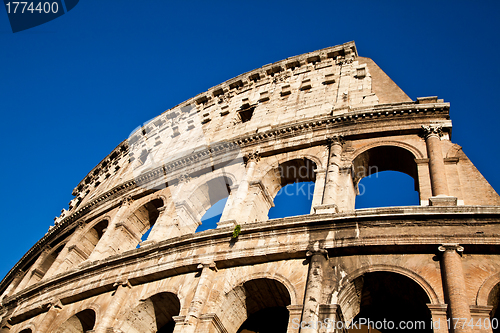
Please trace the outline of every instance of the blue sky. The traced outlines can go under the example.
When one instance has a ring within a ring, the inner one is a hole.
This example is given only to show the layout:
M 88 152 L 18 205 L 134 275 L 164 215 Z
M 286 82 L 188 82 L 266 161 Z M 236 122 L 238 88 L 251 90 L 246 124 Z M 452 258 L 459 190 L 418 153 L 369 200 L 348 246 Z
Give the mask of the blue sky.
M 493 1 L 472 2 L 460 1 L 326 1 L 313 2 L 285 1 L 179 1 L 81 0 L 74 9 L 54 21 L 13 35 L 4 9 L 0 9 L 0 97 L 2 154 L 0 196 L 0 220 L 4 237 L 1 243 L 0 276 L 4 276 L 29 248 L 44 235 L 53 220 L 72 198 L 71 191 L 91 169 L 139 125 L 181 102 L 215 85 L 242 73 L 288 57 L 354 40 L 360 55 L 372 58 L 411 98 L 436 95 L 451 103 L 451 116 L 454 124 L 452 140 L 463 146 L 465 152 L 494 188 L 499 191 L 497 134 L 500 115 L 496 100 L 500 90 L 500 70 L 498 65 L 500 24 L 500 3 Z

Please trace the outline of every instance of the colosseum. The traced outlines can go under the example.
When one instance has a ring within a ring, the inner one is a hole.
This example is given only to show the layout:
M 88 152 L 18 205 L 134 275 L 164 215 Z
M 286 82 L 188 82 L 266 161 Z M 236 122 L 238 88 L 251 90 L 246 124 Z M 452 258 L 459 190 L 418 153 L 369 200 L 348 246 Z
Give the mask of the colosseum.
M 451 141 L 450 104 L 436 97 L 409 98 L 371 59 L 358 56 L 355 44 L 351 42 L 282 60 L 241 75 L 212 88 L 146 122 L 94 167 L 73 191 L 74 198 L 46 233 L 5 276 L 1 283 L 1 333 L 44 333 L 111 332 L 134 333 L 172 332 L 229 333 L 272 332 L 367 332 L 413 331 L 428 332 L 499 332 L 500 266 L 500 198 L 458 145 Z M 360 179 L 385 170 L 399 171 L 412 177 L 420 202 L 414 206 L 354 209 Z M 309 214 L 269 220 L 268 213 L 280 188 L 299 182 L 311 182 L 314 186 Z M 225 198 L 221 220 L 212 228 L 201 228 L 204 213 Z

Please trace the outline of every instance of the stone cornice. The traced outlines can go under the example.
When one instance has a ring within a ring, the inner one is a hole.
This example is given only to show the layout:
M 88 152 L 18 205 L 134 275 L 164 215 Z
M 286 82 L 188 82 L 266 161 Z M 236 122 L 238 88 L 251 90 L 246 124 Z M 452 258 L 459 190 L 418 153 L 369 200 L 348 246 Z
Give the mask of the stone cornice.
M 492 225 L 492 221 L 498 222 L 500 207 L 474 206 L 463 206 L 459 207 L 405 207 L 370 209 L 340 214 L 316 214 L 243 224 L 239 242 L 251 241 L 256 237 L 260 238 L 266 235 L 274 239 L 280 235 L 303 234 L 306 229 L 310 232 L 339 231 L 348 236 L 338 239 L 334 236 L 324 240 L 324 249 L 358 248 L 362 252 L 370 246 L 393 244 L 434 249 L 451 237 L 458 242 L 467 245 L 470 253 L 474 253 L 473 246 L 497 246 L 500 251 L 500 241 L 497 234 L 490 230 L 482 234 L 478 234 L 470 230 L 471 224 L 482 226 Z M 76 301 L 79 293 L 84 294 L 94 283 L 92 276 L 107 276 L 100 283 L 101 288 L 99 293 L 111 290 L 117 278 L 111 272 L 116 269 L 120 275 L 124 266 L 134 267 L 141 261 L 170 256 L 176 252 L 190 252 L 190 256 L 176 256 L 173 261 L 163 261 L 165 273 L 149 272 L 150 267 L 131 269 L 127 275 L 118 277 L 127 279 L 133 285 L 160 278 L 164 275 L 177 274 L 181 271 L 186 272 L 196 272 L 198 264 L 206 257 L 193 255 L 195 249 L 230 241 L 232 228 L 224 228 L 186 235 L 162 241 L 148 247 L 136 249 L 79 267 L 35 284 L 16 294 L 4 299 L 3 304 L 6 308 L 28 301 L 34 308 L 39 305 L 33 300 L 40 295 L 59 298 L 66 304 Z M 268 260 L 270 256 L 293 258 L 303 258 L 310 247 L 309 242 L 298 237 L 297 242 L 271 246 L 264 244 L 264 248 L 258 250 L 242 248 L 208 255 L 221 269 L 238 265 L 242 257 L 247 257 L 253 261 Z M 416 237 L 410 232 L 401 233 L 401 228 L 422 227 L 448 228 L 448 234 L 444 234 L 432 232 Z M 357 236 L 355 230 L 374 227 L 398 230 L 393 233 L 375 234 L 367 233 Z M 80 279 L 88 280 L 88 284 L 79 284 L 78 290 L 69 292 L 65 286 Z M 353 230 L 352 235 L 345 234 L 349 229 Z M 56 290 L 64 290 L 63 294 L 57 294 Z M 433 218 L 426 220 L 426 215 Z M 464 224 L 464 230 L 459 228 Z

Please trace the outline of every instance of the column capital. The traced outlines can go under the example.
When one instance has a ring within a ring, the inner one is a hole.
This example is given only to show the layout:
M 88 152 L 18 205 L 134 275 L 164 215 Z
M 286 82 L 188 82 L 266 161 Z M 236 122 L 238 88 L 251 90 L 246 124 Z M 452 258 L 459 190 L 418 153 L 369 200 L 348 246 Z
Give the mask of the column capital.
M 249 153 L 244 156 L 244 161 L 246 165 L 251 162 L 255 162 L 256 163 L 260 161 L 260 155 L 258 151 L 254 151 Z
M 127 206 L 131 204 L 134 200 L 133 201 L 132 195 L 131 197 L 130 195 L 126 197 L 120 201 L 120 207 L 123 206 Z
M 121 280 L 117 282 L 116 281 L 113 285 L 114 288 L 118 288 L 120 286 L 131 288 L 132 288 L 132 286 L 129 281 L 128 279 L 124 279 L 126 280 Z
M 198 264 L 197 269 L 199 270 L 203 270 L 203 268 L 208 268 L 212 270 L 217 272 L 218 270 L 218 269 L 215 262 L 211 262 L 209 263 L 202 263 Z
M 315 255 L 323 255 L 327 260 L 328 258 L 328 251 L 326 249 L 322 248 L 315 250 L 308 250 L 306 253 L 306 257 L 311 257 Z
M 335 135 L 327 139 L 327 144 L 328 146 L 337 145 L 342 145 L 345 143 L 344 136 L 345 135 L 339 134 L 337 135 Z
M 46 308 L 48 310 L 55 309 L 60 310 L 63 308 L 63 304 L 61 303 L 60 299 L 53 299 L 51 300 L 42 307 Z
M 451 251 L 463 252 L 464 250 L 463 246 L 461 246 L 457 243 L 444 243 L 438 247 L 438 249 L 440 252 Z
M 440 125 L 436 125 L 430 124 L 432 125 L 423 125 L 421 126 L 422 130 L 422 135 L 424 139 L 426 139 L 432 136 L 435 136 L 439 138 L 442 134 L 442 126 Z

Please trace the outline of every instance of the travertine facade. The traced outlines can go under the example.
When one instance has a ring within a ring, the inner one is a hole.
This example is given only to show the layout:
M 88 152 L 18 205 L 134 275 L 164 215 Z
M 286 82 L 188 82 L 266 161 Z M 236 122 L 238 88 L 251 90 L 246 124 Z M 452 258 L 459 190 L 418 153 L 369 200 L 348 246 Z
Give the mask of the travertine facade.
M 450 105 L 432 96 L 412 101 L 371 59 L 358 56 L 353 42 L 294 57 L 248 72 L 213 88 L 147 122 L 96 166 L 74 190 L 75 198 L 41 240 L 15 265 L 1 283 L 1 333 L 56 332 L 331 332 L 343 330 L 305 325 L 331 320 L 348 324 L 358 319 L 426 322 L 427 332 L 493 332 L 484 324 L 497 315 L 500 290 L 500 198 L 451 137 Z M 420 206 L 354 210 L 358 181 L 371 173 L 386 170 L 400 171 L 412 176 L 420 197 Z M 266 216 L 280 187 L 299 181 L 311 181 L 315 183 L 311 214 L 271 220 Z M 195 233 L 201 218 L 213 204 L 228 196 L 220 223 L 216 229 Z M 475 327 L 460 325 L 448 331 L 446 319 L 474 320 Z M 431 321 L 442 323 L 431 328 Z

